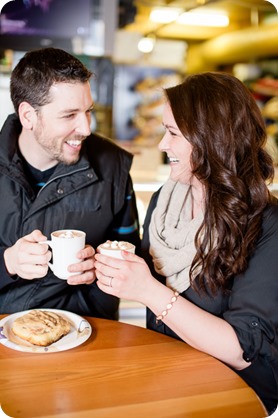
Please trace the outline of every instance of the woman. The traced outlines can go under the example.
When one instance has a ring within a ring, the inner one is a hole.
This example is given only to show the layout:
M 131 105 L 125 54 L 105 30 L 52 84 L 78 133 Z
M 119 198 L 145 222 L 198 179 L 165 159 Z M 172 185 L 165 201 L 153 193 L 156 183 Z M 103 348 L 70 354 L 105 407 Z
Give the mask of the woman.
M 190 345 L 219 359 L 231 367 L 255 390 L 264 403 L 269 413 L 275 410 L 278 400 L 278 307 L 278 256 L 278 201 L 269 193 L 266 183 L 273 179 L 274 170 L 271 158 L 264 149 L 266 134 L 264 123 L 260 111 L 250 93 L 240 81 L 229 74 L 208 72 L 201 74 L 188 76 L 182 84 L 164 90 L 167 98 L 162 121 L 166 131 L 159 145 L 159 149 L 167 154 L 171 169 L 170 178 L 151 200 L 144 225 L 143 248 L 145 261 L 138 256 L 123 252 L 124 261 L 97 254 L 95 264 L 100 289 L 115 296 L 140 302 L 147 306 L 147 327 L 183 340 Z

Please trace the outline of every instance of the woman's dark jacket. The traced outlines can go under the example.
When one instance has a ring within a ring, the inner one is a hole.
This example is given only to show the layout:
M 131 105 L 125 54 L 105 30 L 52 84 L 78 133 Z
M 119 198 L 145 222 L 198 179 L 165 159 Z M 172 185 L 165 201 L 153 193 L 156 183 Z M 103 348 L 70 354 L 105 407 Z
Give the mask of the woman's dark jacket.
M 11 277 L 7 274 L 3 258 L 4 250 L 14 244 L 20 238 L 30 233 L 35 229 L 41 230 L 43 234 L 50 238 L 50 233 L 58 229 L 78 229 L 86 232 L 86 242 L 95 248 L 107 239 L 117 239 L 128 240 L 139 246 L 138 222 L 136 206 L 132 183 L 129 174 L 133 156 L 119 147 L 111 141 L 93 134 L 88 137 L 83 145 L 80 159 L 76 164 L 70 165 L 58 164 L 54 173 L 37 196 L 27 180 L 21 155 L 18 150 L 18 137 L 21 130 L 20 122 L 15 115 L 10 115 L 5 123 L 0 134 L 0 300 L 0 313 L 11 313 L 36 308 L 52 308 L 69 310 L 84 315 L 116 319 L 118 314 L 118 299 L 102 292 L 95 283 L 91 285 L 70 286 L 64 281 L 56 278 L 51 271 L 43 279 L 25 280 L 16 276 Z
M 226 296 L 219 292 L 217 296 L 202 293 L 199 295 L 190 287 L 180 295 L 206 311 L 225 319 L 234 328 L 244 353 L 244 359 L 251 362 L 250 366 L 241 371 L 235 370 L 256 392 L 263 401 L 269 412 L 273 411 L 276 407 L 278 402 L 278 278 L 278 206 L 277 200 L 264 211 L 262 234 L 258 241 L 254 255 L 250 259 L 247 270 L 242 274 L 234 277 L 230 295 Z M 144 232 L 141 250 L 154 276 L 161 282 L 165 284 L 165 278 L 158 275 L 154 270 L 152 261 L 149 252 L 149 226 L 152 213 L 156 206 L 159 193 L 159 190 L 153 196 L 149 206 L 144 225 Z M 178 338 L 174 332 L 161 322 L 157 326 L 154 314 L 148 309 L 147 314 L 147 327 L 156 331 Z

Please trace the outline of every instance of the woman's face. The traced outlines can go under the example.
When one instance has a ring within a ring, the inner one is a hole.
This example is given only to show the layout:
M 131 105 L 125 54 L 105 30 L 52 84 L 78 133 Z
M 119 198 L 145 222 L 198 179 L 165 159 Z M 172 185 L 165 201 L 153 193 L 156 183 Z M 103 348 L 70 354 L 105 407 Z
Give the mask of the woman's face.
M 191 164 L 190 160 L 192 151 L 192 145 L 188 142 L 179 129 L 176 123 L 171 110 L 170 105 L 166 103 L 163 114 L 163 126 L 165 127 L 166 131 L 162 139 L 159 144 L 160 151 L 164 152 L 168 155 L 169 163 L 171 168 L 170 177 L 172 180 L 177 181 L 184 184 L 193 184 L 198 180 L 192 174 Z

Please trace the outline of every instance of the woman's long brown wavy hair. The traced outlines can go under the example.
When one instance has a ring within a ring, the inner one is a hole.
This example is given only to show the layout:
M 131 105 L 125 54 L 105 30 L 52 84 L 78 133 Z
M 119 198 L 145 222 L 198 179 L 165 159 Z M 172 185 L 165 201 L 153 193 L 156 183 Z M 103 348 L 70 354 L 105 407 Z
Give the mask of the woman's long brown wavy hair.
M 260 110 L 251 94 L 242 82 L 230 74 L 213 72 L 204 73 L 187 76 L 184 83 L 164 90 L 177 125 L 184 136 L 192 145 L 191 165 L 193 173 L 205 187 L 205 201 L 204 222 L 197 234 L 195 241 L 197 252 L 192 264 L 190 273 L 192 286 L 194 286 L 194 278 L 198 276 L 198 282 L 201 289 L 209 288 L 214 293 L 219 289 L 227 289 L 233 276 L 242 272 L 247 268 L 249 258 L 261 233 L 261 228 L 263 212 L 271 197 L 267 187 L 267 181 L 272 181 L 274 174 L 273 161 L 264 148 L 267 137 L 264 122 Z

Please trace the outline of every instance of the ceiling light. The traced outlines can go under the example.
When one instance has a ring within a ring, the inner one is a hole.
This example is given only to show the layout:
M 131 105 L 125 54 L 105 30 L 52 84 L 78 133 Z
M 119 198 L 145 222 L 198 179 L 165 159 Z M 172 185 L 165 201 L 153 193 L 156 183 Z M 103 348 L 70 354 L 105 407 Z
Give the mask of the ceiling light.
M 155 41 L 155 37 L 153 36 L 146 36 L 142 38 L 141 38 L 139 42 L 138 43 L 138 49 L 139 51 L 144 53 L 148 53 L 152 52 L 152 51 L 154 47 Z
M 169 23 L 176 20 L 181 13 L 182 13 L 183 9 L 173 8 L 167 7 L 163 7 L 161 8 L 155 8 L 151 11 L 149 19 L 154 22 L 156 23 L 160 23 L 164 24 Z
M 209 13 L 185 12 L 177 18 L 177 23 L 187 25 L 199 26 L 212 27 L 225 27 L 229 25 L 229 18 L 227 15 L 218 13 Z

